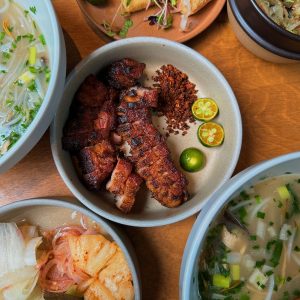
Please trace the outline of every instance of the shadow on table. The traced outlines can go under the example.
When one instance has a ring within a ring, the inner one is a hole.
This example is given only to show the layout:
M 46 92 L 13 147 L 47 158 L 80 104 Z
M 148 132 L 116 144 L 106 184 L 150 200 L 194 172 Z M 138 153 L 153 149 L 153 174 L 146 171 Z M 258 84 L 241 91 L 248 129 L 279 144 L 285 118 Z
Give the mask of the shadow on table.
M 126 232 L 132 243 L 136 253 L 140 269 L 141 278 L 142 286 L 142 296 L 143 300 L 148 300 L 159 299 L 160 296 L 159 291 L 161 291 L 161 286 L 160 288 L 162 274 L 160 268 L 159 259 L 156 253 L 157 249 L 154 249 L 154 247 L 150 240 L 145 234 L 143 228 L 123 227 L 125 232 Z
M 69 74 L 76 65 L 80 62 L 82 58 L 78 49 L 76 45 L 71 37 L 68 33 L 68 32 L 63 29 L 62 28 L 65 41 L 67 57 L 67 74 Z

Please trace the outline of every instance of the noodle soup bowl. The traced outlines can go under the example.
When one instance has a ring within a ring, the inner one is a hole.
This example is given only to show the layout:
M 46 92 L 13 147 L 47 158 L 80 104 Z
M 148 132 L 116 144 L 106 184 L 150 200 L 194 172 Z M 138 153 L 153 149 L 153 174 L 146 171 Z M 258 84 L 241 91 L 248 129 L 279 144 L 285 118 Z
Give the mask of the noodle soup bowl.
M 300 59 L 300 36 L 299 36 L 288 31 L 278 25 L 263 12 L 256 2 L 256 0 L 227 0 L 227 8 L 229 19 L 236 36 L 243 46 L 257 56 L 265 60 L 277 63 L 299 63 Z
M 181 267 L 180 280 L 180 299 L 187 300 L 201 299 L 199 295 L 199 284 L 198 280 L 199 266 L 199 259 L 205 244 L 207 233 L 218 217 L 223 208 L 229 203 L 231 199 L 239 195 L 241 191 L 254 185 L 263 179 L 269 177 L 278 176 L 290 173 L 300 173 L 300 152 L 295 152 L 266 161 L 253 166 L 243 171 L 232 178 L 213 195 L 211 201 L 211 205 L 206 205 L 199 215 L 193 227 L 188 239 L 185 249 Z
M 45 38 L 48 47 L 49 63 L 49 67 L 51 71 L 51 75 L 47 90 L 42 104 L 33 120 L 26 130 L 18 140 L 4 155 L 0 157 L 0 173 L 4 172 L 15 165 L 20 160 L 34 147 L 49 126 L 56 110 L 58 106 L 59 100 L 62 94 L 64 86 L 66 70 L 66 54 L 64 41 L 61 29 L 56 16 L 54 9 L 50 0 L 46 0 L 42 1 L 38 0 L 14 0 L 14 2 L 19 4 L 25 10 L 29 10 L 30 6 L 36 8 L 35 14 L 31 13 L 31 16 L 38 25 Z M 1 0 L 0 5 L 5 4 L 7 0 Z
M 135 300 L 141 300 L 141 285 L 138 264 L 134 249 L 128 237 L 120 230 L 111 223 L 99 217 L 90 211 L 77 204 L 75 201 L 65 201 L 53 199 L 44 199 L 32 199 L 19 201 L 0 207 L 0 222 L 10 222 L 21 223 L 25 221 L 32 225 L 37 226 L 42 230 L 51 230 L 60 226 L 69 225 L 81 225 L 82 215 L 88 220 L 99 227 L 99 233 L 109 240 L 116 242 L 121 249 L 127 261 L 127 263 L 131 271 L 135 295 Z

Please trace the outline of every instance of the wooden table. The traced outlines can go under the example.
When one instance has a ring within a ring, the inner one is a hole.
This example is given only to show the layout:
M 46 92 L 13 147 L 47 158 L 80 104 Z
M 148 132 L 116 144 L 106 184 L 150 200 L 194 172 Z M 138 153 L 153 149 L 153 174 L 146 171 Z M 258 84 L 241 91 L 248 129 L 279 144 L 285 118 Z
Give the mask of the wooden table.
M 186 44 L 205 56 L 217 66 L 228 80 L 236 94 L 242 114 L 244 130 L 243 146 L 239 162 L 235 173 L 257 162 L 300 149 L 300 65 L 277 65 L 260 60 L 243 48 L 236 39 L 228 22 L 225 10 L 217 21 L 205 32 Z M 178 284 L 181 259 L 187 238 L 196 217 L 192 217 L 184 221 L 164 227 L 144 229 L 132 228 L 124 228 L 133 242 L 139 259 L 142 276 L 144 299 L 159 300 L 166 299 L 170 300 L 178 299 Z M 52 159 L 49 143 L 49 133 L 47 132 L 38 144 L 26 157 L 7 173 L 0 176 L 0 204 L 5 204 L 21 199 L 36 197 L 51 197 L 64 198 L 73 197 L 60 178 Z M 69 70 L 82 58 L 105 43 L 88 27 L 80 12 L 75 0 L 53 0 L 60 21 L 66 38 Z

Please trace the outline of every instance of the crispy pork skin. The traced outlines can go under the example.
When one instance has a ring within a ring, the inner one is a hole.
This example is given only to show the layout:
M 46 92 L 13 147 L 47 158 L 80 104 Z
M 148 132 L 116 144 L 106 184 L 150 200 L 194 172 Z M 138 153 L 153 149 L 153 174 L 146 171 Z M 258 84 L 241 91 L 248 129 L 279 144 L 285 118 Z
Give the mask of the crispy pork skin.
M 115 62 L 109 67 L 108 72 L 108 81 L 111 86 L 117 89 L 129 88 L 130 87 L 136 84 L 141 77 L 143 73 L 146 66 L 144 63 L 140 63 L 132 59 L 128 58 L 125 58 Z

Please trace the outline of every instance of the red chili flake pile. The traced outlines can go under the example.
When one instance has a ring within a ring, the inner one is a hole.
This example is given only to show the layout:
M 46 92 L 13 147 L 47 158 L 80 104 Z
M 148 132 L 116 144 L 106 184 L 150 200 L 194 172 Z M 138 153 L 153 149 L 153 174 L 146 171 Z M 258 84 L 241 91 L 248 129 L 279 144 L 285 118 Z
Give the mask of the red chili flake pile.
M 167 130 L 168 134 L 174 133 L 179 135 L 179 131 L 182 131 L 182 135 L 187 135 L 187 130 L 191 127 L 187 124 L 195 122 L 191 109 L 192 105 L 197 99 L 197 91 L 194 84 L 190 82 L 187 75 L 172 65 L 165 65 L 156 71 L 156 75 L 152 78 L 155 82 L 154 86 L 160 90 L 160 98 L 158 110 L 158 116 L 166 116 L 167 120 Z

